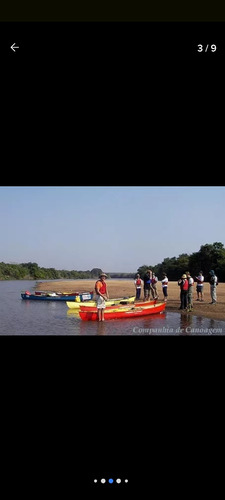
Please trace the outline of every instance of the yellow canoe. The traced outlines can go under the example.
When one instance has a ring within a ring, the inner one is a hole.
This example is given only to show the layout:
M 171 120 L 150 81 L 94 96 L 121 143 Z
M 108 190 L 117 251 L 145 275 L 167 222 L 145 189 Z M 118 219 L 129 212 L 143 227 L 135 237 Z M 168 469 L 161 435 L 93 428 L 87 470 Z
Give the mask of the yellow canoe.
M 88 301 L 79 302 L 75 301 L 66 301 L 67 306 L 71 309 L 79 309 L 81 305 L 84 305 L 90 307 L 96 307 L 96 301 L 94 300 L 90 300 Z M 122 302 L 121 301 L 125 303 L 134 303 L 135 299 L 135 296 L 127 298 L 128 297 L 126 297 L 110 299 L 111 300 L 106 301 L 106 306 L 110 306 L 119 304 Z

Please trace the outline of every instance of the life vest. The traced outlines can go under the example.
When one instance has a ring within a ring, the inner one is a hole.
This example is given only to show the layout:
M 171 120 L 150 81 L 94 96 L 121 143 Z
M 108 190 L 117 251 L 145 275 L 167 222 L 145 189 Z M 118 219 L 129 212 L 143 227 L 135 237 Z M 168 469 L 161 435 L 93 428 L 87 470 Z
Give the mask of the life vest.
M 141 279 L 137 279 L 136 282 L 136 286 L 140 286 L 141 284 Z
M 188 280 L 186 279 L 184 279 L 182 284 L 181 285 L 181 290 L 186 291 L 188 290 Z
M 104 284 L 101 280 L 97 280 L 95 284 L 95 291 L 98 295 L 99 293 L 99 291 L 102 295 L 106 294 L 106 285 L 105 281 Z M 101 283 L 101 287 L 97 287 L 98 282 L 99 283 Z

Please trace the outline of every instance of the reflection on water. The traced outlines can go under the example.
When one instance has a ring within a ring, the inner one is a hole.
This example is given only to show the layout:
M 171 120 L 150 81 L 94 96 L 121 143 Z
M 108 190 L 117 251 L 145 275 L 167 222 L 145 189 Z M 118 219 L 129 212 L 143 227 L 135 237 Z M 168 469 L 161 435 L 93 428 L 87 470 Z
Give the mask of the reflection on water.
M 0 292 L 1 296 L 0 307 L 0 335 L 62 335 L 85 336 L 114 336 L 118 335 L 123 336 L 186 335 L 225 335 L 225 321 L 220 321 L 192 315 L 192 313 L 176 312 L 166 312 L 162 314 L 155 314 L 151 316 L 113 320 L 101 322 L 95 321 L 82 321 L 77 310 L 73 310 L 68 308 L 65 302 L 30 301 L 22 300 L 20 294 L 22 289 L 31 289 L 35 282 L 5 281 L 0 281 Z
M 73 317 L 77 319 L 81 318 L 79 316 L 79 309 L 68 309 L 67 312 L 67 316 Z
M 177 334 L 182 335 L 190 335 L 193 327 L 193 315 L 189 313 L 183 314 L 184 313 L 180 313 L 180 325 L 179 327 L 180 331 L 177 331 Z
M 181 335 L 211 335 L 215 334 L 217 335 L 221 335 L 225 333 L 225 322 L 218 321 L 213 319 L 201 317 L 202 316 L 194 316 L 190 313 L 184 314 L 181 313 L 180 322 L 180 331 L 175 332 Z
M 87 335 L 136 335 L 134 336 L 146 335 L 150 336 L 159 335 L 163 336 L 168 335 L 189 335 L 225 335 L 225 322 L 218 321 L 189 314 L 168 312 L 160 314 L 156 314 L 148 317 L 116 320 L 112 320 L 103 322 L 93 321 L 84 321 L 80 320 L 79 315 L 72 314 L 75 320 L 74 328 L 75 326 L 74 334 Z

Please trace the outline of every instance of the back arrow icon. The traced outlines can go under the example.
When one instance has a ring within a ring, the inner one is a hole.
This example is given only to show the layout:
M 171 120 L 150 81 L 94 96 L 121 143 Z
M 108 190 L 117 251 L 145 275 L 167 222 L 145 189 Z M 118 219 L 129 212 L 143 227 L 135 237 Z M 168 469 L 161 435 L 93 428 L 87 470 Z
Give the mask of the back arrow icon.
M 16 46 L 15 43 L 13 43 L 10 48 L 15 52 L 17 51 L 15 49 L 19 48 L 19 46 Z

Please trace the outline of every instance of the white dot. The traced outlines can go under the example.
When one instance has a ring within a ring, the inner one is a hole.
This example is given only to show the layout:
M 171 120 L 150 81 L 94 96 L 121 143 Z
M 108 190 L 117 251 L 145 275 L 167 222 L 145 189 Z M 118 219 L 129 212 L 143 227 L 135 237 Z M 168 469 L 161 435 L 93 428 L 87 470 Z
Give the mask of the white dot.
M 116 480 L 117 483 L 121 483 L 121 479 L 119 478 L 117 479 Z
M 102 478 L 101 481 L 101 483 L 105 483 L 106 481 L 106 479 Z
M 94 479 L 94 483 L 97 483 L 97 479 Z
M 125 479 L 125 483 L 128 483 L 128 479 Z

